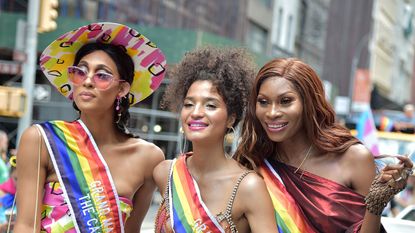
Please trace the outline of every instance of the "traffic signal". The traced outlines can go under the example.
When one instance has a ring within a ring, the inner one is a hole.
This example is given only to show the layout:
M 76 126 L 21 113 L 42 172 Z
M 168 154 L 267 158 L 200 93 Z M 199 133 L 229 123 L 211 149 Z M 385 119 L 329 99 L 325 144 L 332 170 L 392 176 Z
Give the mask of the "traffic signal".
M 15 87 L 0 86 L 0 116 L 15 117 L 20 117 L 25 113 L 26 105 L 26 93 L 24 89 L 23 88 Z
M 41 0 L 40 5 L 39 12 L 38 33 L 47 32 L 57 29 L 57 25 L 56 20 L 58 16 L 58 9 L 57 11 L 58 4 L 58 0 Z

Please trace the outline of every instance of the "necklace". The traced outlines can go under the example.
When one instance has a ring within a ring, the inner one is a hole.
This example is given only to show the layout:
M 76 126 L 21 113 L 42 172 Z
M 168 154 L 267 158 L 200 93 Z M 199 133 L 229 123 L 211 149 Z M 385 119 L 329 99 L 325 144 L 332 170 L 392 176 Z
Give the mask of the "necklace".
M 295 173 L 297 173 L 304 163 L 308 157 L 310 153 L 312 148 L 312 144 L 311 143 L 310 147 L 309 147 L 307 152 L 305 156 L 304 157 L 304 158 L 300 164 L 294 172 Z M 304 169 L 301 174 L 300 179 L 301 179 L 304 173 Z

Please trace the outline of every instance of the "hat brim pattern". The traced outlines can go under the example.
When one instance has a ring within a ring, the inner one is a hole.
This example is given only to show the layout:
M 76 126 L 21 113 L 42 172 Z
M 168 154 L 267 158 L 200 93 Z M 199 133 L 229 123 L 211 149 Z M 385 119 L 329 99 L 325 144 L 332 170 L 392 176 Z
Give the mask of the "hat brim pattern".
M 73 100 L 73 89 L 68 79 L 67 71 L 67 67 L 73 65 L 76 53 L 85 44 L 96 42 L 106 43 L 123 46 L 126 52 L 131 58 L 134 64 L 134 76 L 128 96 L 130 105 L 133 105 L 141 101 L 150 95 L 160 86 L 165 74 L 166 60 L 164 54 L 156 45 L 143 35 L 134 29 L 121 24 L 105 22 L 87 25 L 66 33 L 51 43 L 43 52 L 40 57 L 40 67 L 47 78 L 58 91 L 67 98 Z

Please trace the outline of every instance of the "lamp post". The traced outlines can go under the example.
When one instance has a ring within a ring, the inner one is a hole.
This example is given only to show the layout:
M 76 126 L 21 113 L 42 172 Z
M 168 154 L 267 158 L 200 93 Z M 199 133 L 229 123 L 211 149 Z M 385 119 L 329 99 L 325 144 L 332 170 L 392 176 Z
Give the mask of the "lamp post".
M 17 144 L 24 130 L 30 125 L 32 120 L 33 104 L 33 89 L 35 81 L 35 77 L 37 54 L 36 55 L 37 45 L 37 28 L 39 13 L 39 0 L 29 0 L 28 7 L 27 25 L 26 32 L 26 46 L 25 48 L 27 56 L 27 59 L 23 66 L 24 68 L 22 81 L 22 85 L 26 93 L 26 109 L 25 113 L 19 120 L 18 127 Z

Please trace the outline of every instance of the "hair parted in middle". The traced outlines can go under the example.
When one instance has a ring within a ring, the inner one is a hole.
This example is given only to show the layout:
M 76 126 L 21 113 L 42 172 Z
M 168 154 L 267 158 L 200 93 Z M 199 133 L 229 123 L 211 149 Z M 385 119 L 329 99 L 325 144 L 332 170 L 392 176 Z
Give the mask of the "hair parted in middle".
M 96 51 L 102 51 L 106 53 L 114 62 L 116 64 L 117 70 L 120 75 L 120 79 L 125 81 L 131 85 L 133 81 L 134 73 L 134 64 L 130 56 L 124 51 L 122 47 L 115 45 L 96 42 L 86 44 L 77 51 L 73 65 L 77 66 L 81 59 L 87 55 Z M 121 118 L 119 122 L 115 123 L 117 127 L 121 132 L 126 134 L 131 137 L 139 137 L 129 132 L 127 125 L 130 118 L 129 107 L 129 101 L 128 96 L 121 98 L 120 104 Z M 75 110 L 80 111 L 75 102 L 73 102 L 73 106 Z M 117 119 L 117 112 L 114 108 L 114 119 Z M 114 106 L 115 106 L 117 100 L 114 100 Z
M 242 164 L 249 168 L 254 169 L 266 159 L 276 160 L 277 152 L 277 146 L 275 142 L 271 141 L 256 116 L 256 105 L 258 93 L 261 86 L 266 79 L 273 77 L 279 77 L 288 80 L 294 87 L 301 97 L 303 108 L 303 121 L 304 129 L 310 141 L 317 149 L 323 153 L 341 153 L 346 151 L 352 145 L 360 142 L 350 134 L 349 130 L 335 122 L 335 111 L 325 97 L 325 93 L 322 82 L 314 70 L 307 64 L 295 58 L 283 58 L 272 60 L 263 66 L 259 71 L 255 79 L 247 110 L 245 120 L 242 129 L 241 141 L 235 154 L 235 158 Z
M 183 104 L 183 102 L 190 87 L 195 81 L 202 80 L 206 80 L 211 81 L 225 102 L 229 116 L 233 114 L 236 118 L 233 127 L 237 125 L 244 115 L 255 72 L 255 64 L 252 58 L 245 49 L 239 48 L 227 48 L 207 46 L 186 53 L 184 57 L 180 63 L 169 71 L 168 75 L 170 82 L 163 97 L 162 103 L 162 107 L 167 107 L 174 112 L 179 112 Z

